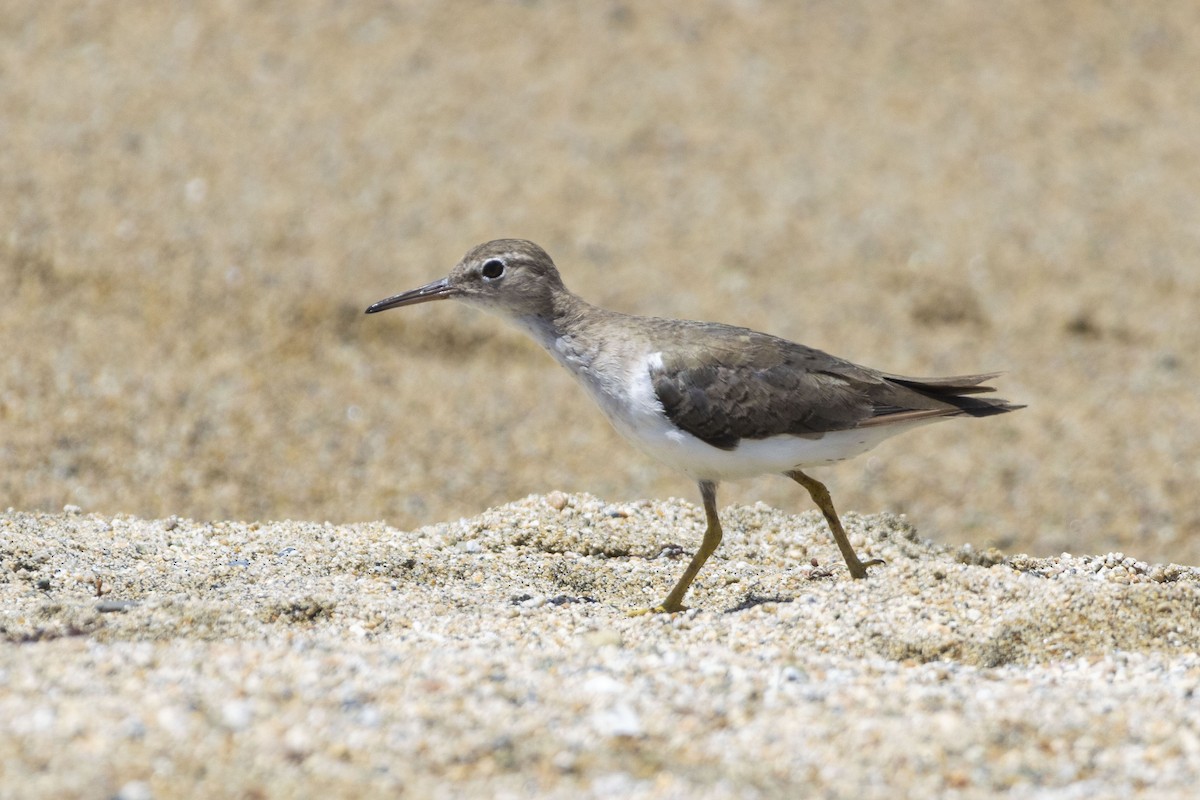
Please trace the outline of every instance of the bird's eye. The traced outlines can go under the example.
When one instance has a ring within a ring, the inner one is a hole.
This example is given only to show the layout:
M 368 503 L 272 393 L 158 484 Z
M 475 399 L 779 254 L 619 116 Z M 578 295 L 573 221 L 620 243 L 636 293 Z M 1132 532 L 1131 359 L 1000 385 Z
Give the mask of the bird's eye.
M 505 266 L 501 260 L 497 259 L 491 259 L 482 264 L 481 273 L 484 278 L 491 279 L 499 278 L 504 272 Z

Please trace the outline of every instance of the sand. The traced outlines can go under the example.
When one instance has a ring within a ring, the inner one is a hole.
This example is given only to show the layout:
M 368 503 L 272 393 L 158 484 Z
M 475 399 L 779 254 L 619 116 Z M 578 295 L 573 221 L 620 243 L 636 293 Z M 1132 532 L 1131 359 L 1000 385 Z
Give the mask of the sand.
M 665 593 L 685 563 L 671 545 L 704 525 L 701 510 L 679 500 L 613 505 L 583 494 L 530 497 L 474 518 L 404 532 L 380 524 L 234 523 L 12 512 L 0 517 L 0 720 L 4 797 L 367 796 L 895 797 L 911 796 L 1178 797 L 1189 796 L 1200 768 L 1200 656 L 1200 569 L 1143 563 L 1117 554 L 1036 559 L 938 547 L 897 516 L 846 516 L 850 535 L 863 554 L 887 560 L 865 581 L 850 580 L 817 514 L 790 517 L 761 505 L 729 509 L 727 542 L 701 574 L 687 613 L 630 617 Z
M 0 789 L 13 796 L 171 797 L 209 794 L 523 794 L 927 796 L 932 793 L 1088 796 L 1177 793 L 1196 783 L 1194 566 L 1200 563 L 1200 325 L 1200 158 L 1200 6 L 1184 3 L 925 3 L 707 3 L 690 5 L 505 3 L 70 4 L 13 0 L 0 13 L 0 508 L 12 507 L 0 544 L 3 627 Z M 441 276 L 474 243 L 504 235 L 538 240 L 585 299 L 621 311 L 747 324 L 888 371 L 922 376 L 1005 369 L 1000 394 L 1029 408 L 994 419 L 949 422 L 908 434 L 818 476 L 886 567 L 862 585 L 845 581 L 804 492 L 778 477 L 721 486 L 731 535 L 697 588 L 694 615 L 627 620 L 628 609 L 660 600 L 700 537 L 695 487 L 627 447 L 537 345 L 490 317 L 448 304 L 363 316 L 370 302 Z M 561 514 L 531 494 L 629 513 Z

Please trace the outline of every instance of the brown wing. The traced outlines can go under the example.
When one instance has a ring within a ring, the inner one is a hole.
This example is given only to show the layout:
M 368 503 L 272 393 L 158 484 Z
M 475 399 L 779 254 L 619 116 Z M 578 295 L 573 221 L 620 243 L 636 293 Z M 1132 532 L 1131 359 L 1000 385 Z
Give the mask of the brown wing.
M 709 323 L 692 323 L 687 329 L 686 344 L 661 353 L 662 365 L 651 370 L 652 386 L 672 423 L 718 449 L 734 449 L 743 438 L 760 439 L 782 434 L 817 436 L 833 431 L 920 418 L 967 414 L 981 416 L 1019 408 L 1001 400 L 970 398 L 962 395 L 992 391 L 981 383 L 995 374 L 928 379 L 906 378 L 861 367 L 818 350 L 750 330 Z

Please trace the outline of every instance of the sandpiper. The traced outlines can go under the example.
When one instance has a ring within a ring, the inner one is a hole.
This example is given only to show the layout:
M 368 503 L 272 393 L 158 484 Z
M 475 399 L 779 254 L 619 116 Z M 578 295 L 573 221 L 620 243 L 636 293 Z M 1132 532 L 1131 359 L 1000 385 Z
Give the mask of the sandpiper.
M 628 315 L 592 306 L 565 288 L 554 262 L 542 248 L 527 240 L 501 239 L 475 246 L 444 278 L 372 304 L 365 313 L 451 298 L 499 315 L 528 333 L 578 380 L 618 432 L 646 453 L 697 480 L 708 524 L 700 547 L 665 600 L 651 611 L 679 612 L 692 581 L 723 538 L 715 497 L 719 481 L 777 472 L 801 483 L 821 510 L 853 578 L 866 578 L 868 567 L 883 562 L 859 560 L 841 524 L 825 485 L 800 470 L 856 457 L 892 435 L 951 416 L 990 416 L 1023 407 L 1003 400 L 972 397 L 994 390 L 982 384 L 999 373 L 933 378 L 910 378 L 870 369 L 781 338 L 730 325 Z

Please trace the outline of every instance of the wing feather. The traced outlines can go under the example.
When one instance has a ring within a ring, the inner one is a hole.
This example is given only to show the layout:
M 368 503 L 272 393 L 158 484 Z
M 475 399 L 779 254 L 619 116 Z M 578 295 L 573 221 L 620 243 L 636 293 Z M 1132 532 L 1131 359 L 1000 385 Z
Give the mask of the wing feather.
M 717 448 L 733 450 L 742 439 L 763 439 L 778 435 L 819 437 L 828 432 L 943 416 L 996 414 L 1019 408 L 1002 400 L 963 397 L 993 390 L 981 384 L 996 373 L 940 378 L 910 378 L 875 371 L 796 343 L 744 329 L 708 323 L 691 323 L 685 345 L 663 352 L 650 371 L 651 384 L 668 417 L 676 426 Z

